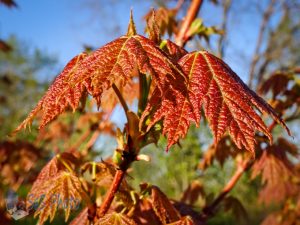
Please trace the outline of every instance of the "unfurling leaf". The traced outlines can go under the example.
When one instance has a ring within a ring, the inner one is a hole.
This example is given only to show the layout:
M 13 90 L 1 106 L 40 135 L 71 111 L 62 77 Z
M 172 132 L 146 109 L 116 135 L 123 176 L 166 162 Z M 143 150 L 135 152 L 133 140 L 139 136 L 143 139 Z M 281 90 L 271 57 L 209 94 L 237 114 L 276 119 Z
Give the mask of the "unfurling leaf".
M 181 138 L 185 137 L 191 122 L 195 122 L 198 126 L 200 119 L 200 113 L 202 105 L 211 129 L 214 135 L 216 144 L 220 140 L 227 130 L 238 148 L 244 148 L 251 152 L 254 152 L 255 142 L 255 131 L 262 131 L 272 142 L 272 136 L 265 124 L 255 110 L 256 107 L 260 112 L 269 114 L 274 120 L 282 125 L 290 135 L 289 130 L 285 124 L 276 114 L 270 105 L 269 105 L 253 91 L 249 89 L 235 73 L 220 59 L 205 51 L 200 51 L 187 54 L 179 60 L 179 65 L 181 66 L 189 81 L 187 87 L 188 91 L 184 92 L 176 90 L 171 90 L 166 86 L 162 93 L 157 89 L 155 89 L 143 114 L 142 119 L 149 115 L 153 117 L 147 129 L 163 118 L 163 134 L 168 136 L 168 144 L 167 149 Z
M 157 24 L 156 23 L 155 11 L 153 9 L 152 13 L 152 17 L 151 15 L 148 19 L 147 17 L 147 23 L 146 32 L 148 33 L 149 37 L 149 39 L 153 41 L 159 45 L 161 41 L 160 32 Z
M 96 221 L 95 225 L 137 225 L 134 220 L 130 218 L 123 214 L 114 212 L 112 213 L 106 214 L 105 216 L 101 218 L 97 221 Z
M 158 8 L 160 9 L 155 10 L 155 21 L 159 29 L 159 33 L 162 35 L 163 35 L 167 32 L 170 37 L 174 32 L 176 34 L 178 29 L 177 27 L 177 23 L 175 18 L 178 11 L 175 7 L 175 9 L 168 9 L 164 7 Z M 153 9 L 144 16 L 144 20 L 149 21 L 153 15 Z
M 81 183 L 78 177 L 72 173 L 61 171 L 55 176 L 54 176 L 40 184 L 40 186 L 36 188 L 34 192 L 32 190 L 27 197 L 27 202 L 31 203 L 31 207 L 37 207 L 36 209 L 35 216 L 39 216 L 39 220 L 38 224 L 41 225 L 50 217 L 50 221 L 52 221 L 58 208 L 65 210 L 65 221 L 67 221 L 70 215 L 71 210 L 76 210 L 78 209 L 82 199 L 88 199 L 85 193 L 82 189 Z

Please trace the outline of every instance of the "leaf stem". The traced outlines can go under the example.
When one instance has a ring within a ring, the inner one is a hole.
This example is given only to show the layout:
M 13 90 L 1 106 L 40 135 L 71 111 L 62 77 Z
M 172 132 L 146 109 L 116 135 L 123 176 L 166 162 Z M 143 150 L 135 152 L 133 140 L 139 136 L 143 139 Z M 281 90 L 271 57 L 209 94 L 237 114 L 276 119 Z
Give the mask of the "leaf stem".
M 113 82 L 112 87 L 116 94 L 127 116 L 127 113 L 129 109 L 126 103 L 126 102 L 123 97 L 121 93 L 115 84 Z
M 74 171 L 63 158 L 62 159 L 59 153 L 56 157 L 68 170 L 70 173 L 74 173 Z
M 191 24 L 196 17 L 201 6 L 203 2 L 203 0 L 193 0 L 189 8 L 185 18 L 182 24 L 177 36 L 176 37 L 176 44 L 180 46 L 180 47 L 184 47 L 184 46 L 188 40 L 188 36 L 187 38 L 186 35 Z

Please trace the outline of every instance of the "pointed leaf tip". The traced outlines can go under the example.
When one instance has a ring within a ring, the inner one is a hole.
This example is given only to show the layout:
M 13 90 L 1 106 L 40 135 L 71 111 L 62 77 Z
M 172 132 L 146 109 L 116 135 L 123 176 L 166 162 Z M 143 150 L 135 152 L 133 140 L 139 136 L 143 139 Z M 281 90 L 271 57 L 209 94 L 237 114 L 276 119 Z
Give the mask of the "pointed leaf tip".
M 127 32 L 127 36 L 133 36 L 137 34 L 136 29 L 133 18 L 133 11 L 131 8 L 130 15 L 130 19 Z
M 159 44 L 161 43 L 161 40 L 159 28 L 156 22 L 155 10 L 153 9 L 152 8 L 152 13 L 151 17 L 147 20 L 147 26 L 146 31 L 148 34 L 150 39 L 156 43 Z

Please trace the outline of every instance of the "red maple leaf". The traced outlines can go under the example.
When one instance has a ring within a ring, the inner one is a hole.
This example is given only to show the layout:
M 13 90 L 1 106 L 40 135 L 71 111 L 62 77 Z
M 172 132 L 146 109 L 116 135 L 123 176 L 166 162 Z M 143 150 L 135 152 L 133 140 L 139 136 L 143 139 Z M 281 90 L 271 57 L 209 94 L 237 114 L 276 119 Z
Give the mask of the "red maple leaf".
M 216 144 L 227 130 L 238 148 L 244 148 L 254 153 L 255 140 L 254 137 L 256 131 L 262 131 L 272 142 L 272 136 L 268 129 L 261 118 L 254 109 L 256 109 L 263 113 L 267 113 L 276 121 L 286 128 L 289 134 L 289 130 L 285 124 L 268 104 L 254 92 L 248 88 L 238 76 L 231 70 L 229 66 L 220 59 L 205 51 L 200 51 L 187 54 L 180 59 L 179 63 L 188 79 L 187 92 L 172 89 L 167 85 L 163 90 L 156 88 L 153 93 L 142 117 L 142 122 L 147 115 L 151 114 L 151 121 L 148 126 L 148 130 L 158 121 L 163 120 L 163 134 L 167 135 L 168 141 L 167 149 L 174 144 L 181 138 L 185 137 L 191 122 L 195 122 L 198 126 L 200 119 L 202 105 L 215 139 Z

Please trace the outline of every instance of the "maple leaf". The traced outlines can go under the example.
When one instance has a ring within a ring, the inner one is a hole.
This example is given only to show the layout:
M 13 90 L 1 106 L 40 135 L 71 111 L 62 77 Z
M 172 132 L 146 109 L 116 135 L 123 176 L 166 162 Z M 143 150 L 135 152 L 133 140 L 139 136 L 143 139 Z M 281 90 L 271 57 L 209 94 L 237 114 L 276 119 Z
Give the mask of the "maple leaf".
M 277 143 L 271 146 L 264 150 L 261 156 L 254 164 L 252 168 L 252 173 L 251 177 L 252 179 L 256 177 L 261 174 L 262 176 L 262 183 L 264 186 L 259 195 L 259 199 L 263 202 L 267 204 L 274 202 L 280 202 L 285 199 L 289 196 L 298 193 L 299 190 L 297 186 L 293 181 L 293 177 L 295 177 L 293 170 L 294 169 L 291 161 L 290 161 L 287 153 L 295 156 L 297 152 L 297 147 L 292 145 L 284 139 L 280 138 Z
M 233 159 L 239 153 L 240 153 L 236 147 L 230 140 L 228 136 L 223 136 L 216 145 L 214 144 L 210 145 L 208 149 L 205 152 L 205 156 L 204 154 L 203 161 L 199 164 L 199 168 L 203 170 L 207 169 L 211 164 L 212 166 L 213 160 L 217 160 L 220 164 L 222 168 L 227 158 L 231 156 Z
M 69 106 L 74 110 L 78 107 L 81 97 L 86 91 L 97 100 L 98 108 L 100 105 L 102 96 L 104 91 L 109 90 L 116 81 L 119 85 L 119 89 L 127 84 L 132 79 L 133 75 L 136 70 L 143 74 L 150 74 L 154 79 L 156 85 L 161 91 L 167 84 L 170 88 L 183 91 L 186 89 L 184 83 L 186 79 L 178 64 L 174 62 L 152 41 L 140 35 L 136 35 L 133 22 L 131 22 L 128 29 L 128 35 L 119 38 L 109 43 L 88 55 L 83 53 L 77 56 L 70 61 L 59 76 L 55 80 L 45 95 L 24 121 L 19 126 L 15 131 L 16 132 L 31 124 L 33 119 L 39 111 L 42 111 L 42 119 L 39 127 L 41 128 L 60 114 Z
M 159 9 L 155 10 L 155 18 L 156 24 L 157 24 L 159 29 L 159 33 L 163 35 L 167 32 L 170 37 L 174 32 L 176 34 L 178 29 L 177 27 L 177 23 L 175 17 L 177 13 L 177 8 L 172 9 L 168 9 L 164 7 L 160 7 Z M 151 20 L 153 16 L 153 10 L 150 10 L 144 17 L 144 18 L 147 22 Z
M 176 44 L 169 40 L 164 40 L 160 45 L 162 49 L 163 50 L 168 53 L 173 60 L 177 62 L 178 60 L 188 53 L 184 48 L 182 48 Z
M 153 209 L 155 213 L 163 224 L 165 224 L 169 222 L 173 222 L 178 220 L 180 219 L 180 215 L 179 213 L 169 200 L 165 194 L 157 187 L 156 186 L 152 186 L 151 189 L 151 196 Z
M 37 189 L 36 187 L 34 192 L 31 191 L 27 197 L 27 201 L 32 204 L 31 206 L 34 207 L 34 203 L 39 205 L 38 206 L 35 213 L 35 217 L 39 216 L 38 225 L 43 224 L 50 216 L 50 222 L 52 221 L 58 208 L 65 210 L 65 221 L 67 221 L 70 215 L 71 210 L 77 210 L 82 199 L 88 199 L 88 197 L 82 189 L 81 183 L 78 177 L 74 174 L 65 171 L 61 171 L 50 179 L 46 180 L 42 183 L 40 181 L 40 185 Z
M 30 183 L 31 178 L 36 176 L 28 172 L 33 168 L 35 164 L 39 159 L 41 155 L 40 149 L 28 142 L 20 141 L 13 142 L 9 141 L 0 142 L 0 169 L 1 183 L 7 185 L 14 190 L 18 189 L 22 183 L 24 184 L 26 180 Z
M 288 89 L 288 84 L 291 79 L 292 81 L 292 77 L 290 74 L 282 73 L 274 73 L 263 83 L 259 89 L 260 92 L 265 94 L 271 90 L 272 90 L 273 95 L 273 99 L 275 99 L 277 95 L 278 95 Z
M 134 220 L 133 220 L 125 215 L 120 213 L 113 212 L 113 213 L 106 214 L 105 216 L 101 218 L 97 221 L 96 221 L 95 225 L 137 225 Z
M 215 144 L 219 141 L 226 131 L 228 131 L 234 142 L 240 150 L 243 147 L 249 151 L 254 153 L 255 141 L 255 131 L 262 131 L 272 143 L 272 136 L 265 124 L 255 110 L 256 107 L 260 112 L 269 114 L 274 120 L 282 125 L 290 135 L 289 130 L 285 124 L 268 104 L 254 92 L 248 88 L 236 74 L 231 70 L 229 66 L 220 59 L 205 51 L 200 51 L 187 54 L 182 58 L 178 62 L 188 79 L 187 92 L 175 90 L 165 87 L 162 93 L 160 89 L 155 89 L 143 114 L 141 120 L 142 122 L 149 114 L 152 117 L 147 129 L 148 130 L 157 122 L 163 119 L 163 134 L 167 136 L 168 141 L 167 150 L 181 138 L 185 137 L 191 122 L 199 124 L 202 105 L 215 139 Z
M 205 196 L 205 192 L 204 189 L 203 184 L 196 180 L 193 180 L 189 185 L 185 191 L 184 192 L 182 197 L 180 201 L 183 202 L 187 203 L 190 205 L 194 205 L 200 196 Z
M 39 191 L 41 185 L 46 181 L 52 178 L 57 175 L 60 171 L 68 171 L 68 168 L 66 168 L 66 165 L 71 168 L 74 168 L 75 166 L 78 162 L 78 160 L 73 154 L 65 152 L 52 158 L 40 172 L 37 178 L 33 184 L 33 185 L 29 194 L 34 194 Z

